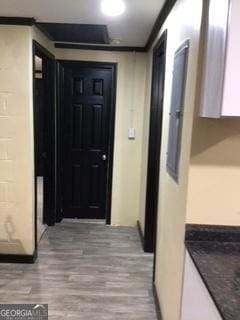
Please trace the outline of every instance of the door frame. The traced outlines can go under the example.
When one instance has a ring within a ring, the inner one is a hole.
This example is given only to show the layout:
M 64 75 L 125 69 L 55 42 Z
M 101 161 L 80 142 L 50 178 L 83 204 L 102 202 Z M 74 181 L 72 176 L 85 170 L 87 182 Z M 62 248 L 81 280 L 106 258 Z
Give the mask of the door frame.
M 151 93 L 151 104 L 149 126 L 149 134 L 148 157 L 147 182 L 146 187 L 145 221 L 145 225 L 143 241 L 144 251 L 147 252 L 155 253 L 157 230 L 157 215 L 158 205 L 159 183 L 159 178 L 156 186 L 152 184 L 152 176 L 150 175 L 153 165 L 155 169 L 154 175 L 159 177 L 160 156 L 161 150 L 162 124 L 162 120 L 164 97 L 159 101 L 158 89 L 160 84 L 160 74 L 163 73 L 163 91 L 164 93 L 165 79 L 166 49 L 167 45 L 167 30 L 165 30 L 153 50 L 152 76 Z M 164 66 L 161 70 L 159 58 L 160 55 L 163 55 L 164 62 Z M 152 133 L 152 130 L 160 134 L 157 137 Z M 154 108 L 155 105 L 159 106 L 158 108 Z
M 34 152 L 34 195 L 35 193 L 34 202 L 34 216 L 35 238 L 35 249 L 36 251 L 38 242 L 37 235 L 37 218 L 38 220 L 37 211 L 37 178 L 36 165 L 37 161 L 36 152 L 36 143 L 37 139 L 36 128 L 36 121 L 37 121 L 35 109 L 35 88 L 36 90 L 35 71 L 36 68 L 35 63 L 35 55 L 39 56 L 44 60 L 42 65 L 46 65 L 44 72 L 46 77 L 45 80 L 44 87 L 48 87 L 45 91 L 45 101 L 46 105 L 45 109 L 49 111 L 47 115 L 49 122 L 47 127 L 48 135 L 47 151 L 48 161 L 48 170 L 44 184 L 44 193 L 43 216 L 43 222 L 50 226 L 50 225 L 54 225 L 55 221 L 55 58 L 53 54 L 52 54 L 35 40 L 33 40 L 32 45 L 33 73 L 33 118 Z
M 60 204 L 62 203 L 62 176 L 63 168 L 62 164 L 61 135 L 61 124 L 63 116 L 62 114 L 63 108 L 63 87 L 64 67 L 72 67 L 70 68 L 79 67 L 94 68 L 106 70 L 110 70 L 112 75 L 112 91 L 110 108 L 109 131 L 108 159 L 107 174 L 107 180 L 106 215 L 106 224 L 111 224 L 111 214 L 112 192 L 113 163 L 114 155 L 114 147 L 115 125 L 116 102 L 117 80 L 117 63 L 104 62 L 88 61 L 66 60 L 57 60 L 57 173 L 58 171 L 57 180 L 57 193 L 56 197 L 57 209 L 56 214 L 57 222 L 60 222 L 62 219 L 62 209 Z

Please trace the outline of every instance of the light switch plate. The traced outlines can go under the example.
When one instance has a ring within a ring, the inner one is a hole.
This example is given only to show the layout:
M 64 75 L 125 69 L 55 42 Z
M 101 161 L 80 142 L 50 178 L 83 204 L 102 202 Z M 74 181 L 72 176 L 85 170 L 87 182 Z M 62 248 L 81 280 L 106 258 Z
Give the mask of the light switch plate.
M 132 140 L 133 139 L 135 139 L 135 128 L 129 128 L 128 131 L 128 138 Z

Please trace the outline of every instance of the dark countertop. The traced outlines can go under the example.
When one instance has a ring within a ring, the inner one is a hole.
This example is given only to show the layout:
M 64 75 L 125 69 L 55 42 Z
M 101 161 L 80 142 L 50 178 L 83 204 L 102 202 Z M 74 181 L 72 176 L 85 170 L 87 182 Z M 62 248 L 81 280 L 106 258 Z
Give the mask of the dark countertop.
M 226 233 L 226 229 L 221 227 L 224 232 L 219 229 L 215 233 L 211 228 L 206 230 L 205 226 L 202 234 L 200 230 L 194 230 L 187 226 L 186 242 L 186 246 L 199 272 L 221 315 L 224 320 L 240 320 L 240 255 L 239 228 L 233 228 L 233 233 L 232 235 L 229 229 Z

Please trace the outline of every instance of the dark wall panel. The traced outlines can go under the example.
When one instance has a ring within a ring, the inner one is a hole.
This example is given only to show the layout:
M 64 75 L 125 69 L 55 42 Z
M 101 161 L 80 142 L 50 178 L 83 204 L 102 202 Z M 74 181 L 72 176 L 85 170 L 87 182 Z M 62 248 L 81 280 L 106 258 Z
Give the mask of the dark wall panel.
M 101 44 L 109 44 L 110 42 L 107 26 L 106 25 L 80 24 L 56 23 L 46 23 L 42 22 L 36 24 L 39 29 L 44 33 L 52 40 L 58 42 L 84 43 Z

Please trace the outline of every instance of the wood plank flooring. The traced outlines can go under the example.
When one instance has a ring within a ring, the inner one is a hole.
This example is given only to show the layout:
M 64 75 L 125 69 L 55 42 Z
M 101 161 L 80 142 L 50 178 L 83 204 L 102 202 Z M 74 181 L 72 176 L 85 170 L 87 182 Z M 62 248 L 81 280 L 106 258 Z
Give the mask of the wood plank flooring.
M 63 222 L 54 227 L 48 228 L 39 245 L 39 256 L 37 261 L 34 265 L 12 264 L 0 264 L 0 303 L 47 303 L 49 307 L 49 319 L 56 320 L 157 320 L 156 316 L 151 284 L 153 259 L 152 255 L 143 253 L 136 228 L 122 227 L 112 227 L 99 224 L 85 224 L 73 220 Z

